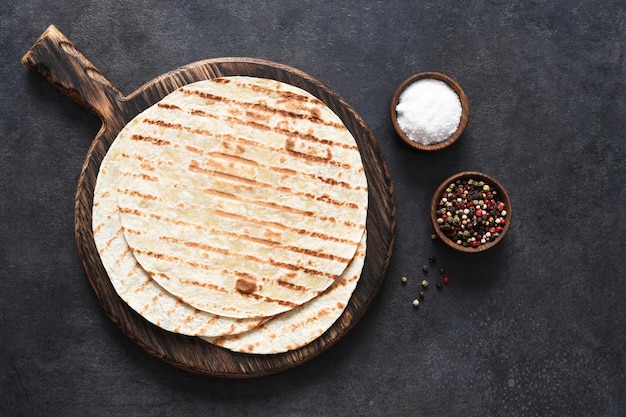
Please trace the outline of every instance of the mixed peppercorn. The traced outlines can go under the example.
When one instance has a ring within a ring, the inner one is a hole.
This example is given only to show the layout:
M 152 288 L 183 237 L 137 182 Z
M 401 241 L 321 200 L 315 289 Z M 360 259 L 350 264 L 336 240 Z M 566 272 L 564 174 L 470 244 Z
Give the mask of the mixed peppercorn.
M 504 203 L 498 199 L 498 193 L 491 185 L 481 180 L 463 179 L 449 184 L 442 194 L 437 206 L 436 219 L 439 228 L 444 235 L 459 245 L 475 248 L 483 244 L 494 241 L 500 235 L 506 222 L 506 208 Z
M 430 282 L 426 279 L 422 279 L 420 284 L 423 290 L 418 293 L 418 298 L 413 299 L 412 304 L 414 308 L 418 308 L 423 300 L 425 299 L 425 290 L 427 290 Z M 441 278 L 436 284 L 437 289 L 441 290 L 444 286 L 449 284 L 450 280 L 449 276 L 445 275 L 445 271 L 442 266 L 438 271 Z M 425 276 L 429 274 L 429 268 L 428 264 L 423 264 L 422 271 Z M 430 256 L 428 260 L 429 263 L 432 264 L 436 263 L 436 259 L 434 256 Z M 406 276 L 402 276 L 401 281 L 404 286 L 409 280 Z

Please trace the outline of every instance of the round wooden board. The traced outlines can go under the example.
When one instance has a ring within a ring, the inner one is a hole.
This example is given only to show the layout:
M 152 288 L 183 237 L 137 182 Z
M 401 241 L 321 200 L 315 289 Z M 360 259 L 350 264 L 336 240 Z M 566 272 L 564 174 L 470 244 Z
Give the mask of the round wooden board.
M 235 378 L 261 376 L 289 369 L 312 359 L 333 345 L 355 325 L 365 312 L 383 282 L 393 249 L 395 222 L 395 204 L 392 182 L 386 163 L 371 131 L 353 109 L 337 94 L 312 77 L 291 67 L 263 60 L 248 58 L 220 58 L 197 62 L 157 77 L 125 97 L 103 77 L 57 29 L 51 25 L 22 59 L 25 65 L 43 75 L 46 79 L 81 105 L 99 116 L 103 123 L 88 152 L 78 183 L 75 206 L 75 231 L 78 249 L 91 285 L 102 307 L 110 319 L 122 330 L 124 334 L 149 353 L 179 368 L 206 375 Z M 192 82 L 232 75 L 242 75 L 274 79 L 302 88 L 319 98 L 339 116 L 357 141 L 368 181 L 369 197 L 367 222 L 368 238 L 366 258 L 361 278 L 343 314 L 322 336 L 302 348 L 284 353 L 271 355 L 257 355 L 236 353 L 210 344 L 198 338 L 168 332 L 150 323 L 129 307 L 116 293 L 101 262 L 93 237 L 92 224 L 93 193 L 101 161 L 120 130 L 136 115 L 179 87 Z

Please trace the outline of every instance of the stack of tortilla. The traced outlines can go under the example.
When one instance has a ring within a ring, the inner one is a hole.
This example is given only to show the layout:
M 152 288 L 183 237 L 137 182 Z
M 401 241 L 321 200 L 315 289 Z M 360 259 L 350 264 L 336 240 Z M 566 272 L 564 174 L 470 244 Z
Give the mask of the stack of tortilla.
M 93 215 L 93 235 L 104 267 L 118 295 L 145 319 L 167 331 L 198 337 L 236 352 L 271 354 L 300 348 L 323 334 L 342 314 L 361 274 L 366 252 L 367 181 L 356 142 L 341 120 L 323 102 L 301 89 L 275 80 L 235 75 L 184 85 L 136 117 L 121 131 L 102 161 L 94 192 Z

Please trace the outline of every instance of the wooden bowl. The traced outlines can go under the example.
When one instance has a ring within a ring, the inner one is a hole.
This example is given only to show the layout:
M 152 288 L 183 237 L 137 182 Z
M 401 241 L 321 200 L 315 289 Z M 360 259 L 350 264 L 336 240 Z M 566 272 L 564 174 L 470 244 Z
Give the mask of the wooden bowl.
M 456 174 L 448 178 L 440 184 L 433 195 L 430 206 L 430 215 L 433 226 L 438 237 L 443 243 L 452 248 L 463 252 L 474 253 L 481 252 L 494 246 L 500 242 L 510 228 L 512 213 L 511 201 L 508 194 L 502 185 L 492 177 L 483 173 L 472 171 L 464 171 Z M 437 213 L 439 203 L 449 185 L 459 180 L 470 180 L 482 181 L 489 185 L 491 190 L 495 189 L 497 193 L 494 199 L 503 203 L 506 212 L 504 225 L 500 225 L 502 229 L 497 237 L 492 240 L 475 247 L 468 246 L 464 246 L 451 239 L 441 230 L 437 221 L 438 216 Z
M 448 147 L 458 140 L 466 128 L 469 120 L 469 102 L 465 93 L 456 81 L 446 75 L 436 72 L 424 72 L 415 74 L 403 81 L 395 92 L 392 99 L 390 109 L 391 119 L 395 130 L 400 138 L 411 147 L 423 151 L 437 151 Z M 455 91 L 459 98 L 461 103 L 462 111 L 459 125 L 456 131 L 446 140 L 436 143 L 427 145 L 411 140 L 398 124 L 396 108 L 398 104 L 400 95 L 411 84 L 422 79 L 436 79 L 444 82 Z

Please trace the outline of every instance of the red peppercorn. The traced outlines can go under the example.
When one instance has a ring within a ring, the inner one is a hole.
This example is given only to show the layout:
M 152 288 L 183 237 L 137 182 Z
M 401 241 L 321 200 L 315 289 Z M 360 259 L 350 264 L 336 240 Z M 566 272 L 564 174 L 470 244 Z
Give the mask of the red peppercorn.
M 443 284 L 447 285 L 448 283 L 449 285 L 450 280 L 451 279 L 447 276 L 444 276 L 442 279 Z
M 477 209 L 475 213 L 477 217 L 478 216 L 482 216 L 483 214 L 483 213 L 481 209 Z

